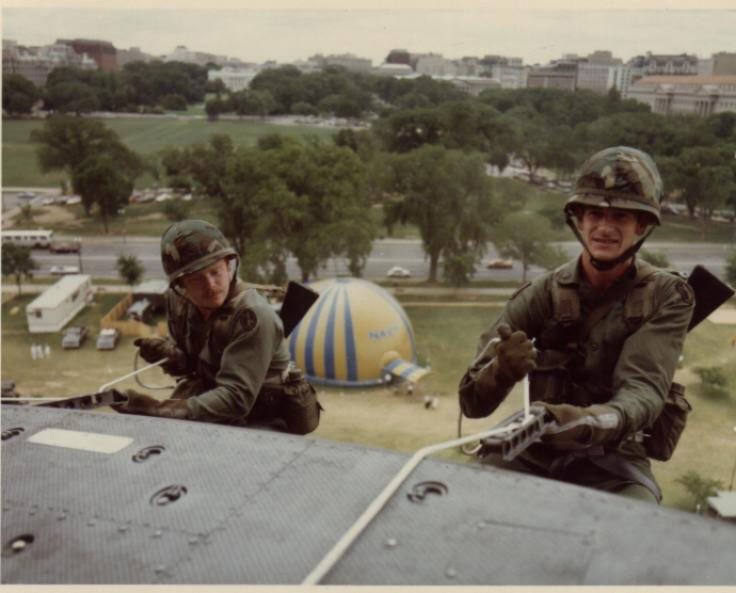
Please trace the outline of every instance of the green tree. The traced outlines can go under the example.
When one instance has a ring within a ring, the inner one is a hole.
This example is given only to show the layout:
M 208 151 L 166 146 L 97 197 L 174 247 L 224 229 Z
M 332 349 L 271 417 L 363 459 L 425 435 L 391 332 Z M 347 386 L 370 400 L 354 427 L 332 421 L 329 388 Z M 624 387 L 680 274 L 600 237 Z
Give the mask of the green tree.
M 226 112 L 227 108 L 227 103 L 218 97 L 208 100 L 205 104 L 205 111 L 210 121 L 214 121 L 218 119 L 220 114 Z
M 85 212 L 89 215 L 95 202 L 94 193 L 88 185 L 84 196 L 77 182 L 82 178 L 80 169 L 83 164 L 101 158 L 113 164 L 118 174 L 133 180 L 143 171 L 143 165 L 139 157 L 125 146 L 114 131 L 110 130 L 101 121 L 64 116 L 55 116 L 46 120 L 43 127 L 32 131 L 30 139 L 40 145 L 36 152 L 41 171 L 62 170 L 71 178 L 73 191 L 80 195 Z
M 233 143 L 229 136 L 222 134 L 214 134 L 210 136 L 208 144 L 194 144 L 188 147 L 177 148 L 169 146 L 162 149 L 160 154 L 163 170 L 169 181 L 177 179 L 181 182 L 185 180 L 199 193 L 218 199 L 224 195 L 223 183 L 226 175 L 227 164 L 234 152 Z
M 695 216 L 696 208 L 700 208 L 703 219 L 710 219 L 714 210 L 724 206 L 729 196 L 736 192 L 736 167 L 733 163 L 733 151 L 727 146 L 718 147 L 700 146 L 695 145 L 680 152 L 677 156 L 663 160 L 662 173 L 670 190 L 677 190 L 683 198 L 691 217 Z
M 736 249 L 731 249 L 726 258 L 726 278 L 728 282 L 732 285 L 736 285 Z
M 478 262 L 484 251 L 486 242 L 491 236 L 491 225 L 498 220 L 496 205 L 492 197 L 491 184 L 486 174 L 483 159 L 476 155 L 468 155 L 438 146 L 425 146 L 420 149 L 396 156 L 390 161 L 385 191 L 395 197 L 383 204 L 389 224 L 397 222 L 412 222 L 418 227 L 425 252 L 430 260 L 429 281 L 436 282 L 440 257 L 452 258 L 450 281 L 463 284 L 472 273 L 470 262 Z
M 99 109 L 101 105 L 94 88 L 86 84 L 79 82 L 65 82 L 53 85 L 47 85 L 44 97 L 44 105 L 47 109 L 56 111 L 62 113 L 73 113 L 78 116 Z
M 31 257 L 31 248 L 10 243 L 5 243 L 2 249 L 2 276 L 15 276 L 19 296 L 21 293 L 21 283 L 23 278 L 31 279 L 33 276 L 33 271 L 39 269 L 39 264 Z
M 187 102 L 185 97 L 179 94 L 168 94 L 161 97 L 160 104 L 165 110 L 180 111 L 186 111 L 187 107 Z
M 17 74 L 3 72 L 2 81 L 2 106 L 3 110 L 12 115 L 17 114 L 27 114 L 31 112 L 33 106 L 38 99 L 40 95 L 39 91 L 35 85 L 21 75 Z
M 126 204 L 134 186 L 133 178 L 122 169 L 117 162 L 112 160 L 108 155 L 101 156 L 91 156 L 78 166 L 73 173 L 73 183 L 84 203 L 92 203 L 96 205 L 103 224 L 105 234 L 109 232 L 109 219 L 118 215 L 119 210 Z
M 704 477 L 694 471 L 689 471 L 675 478 L 675 482 L 681 484 L 692 497 L 693 505 L 693 510 L 697 511 L 703 508 L 707 505 L 707 498 L 716 494 L 717 490 L 724 487 L 720 481 Z
M 132 287 L 140 282 L 143 276 L 144 268 L 142 263 L 139 258 L 134 255 L 119 254 L 116 263 L 117 270 L 120 277 L 126 284 Z
M 502 256 L 520 260 L 522 267 L 522 281 L 526 283 L 528 270 L 531 265 L 539 265 L 548 269 L 552 269 L 567 259 L 567 254 L 559 248 L 553 247 L 550 243 L 554 236 L 549 220 L 540 214 L 523 211 L 506 214 L 498 227 L 493 242 L 499 252 Z
M 180 199 L 165 201 L 163 208 L 163 212 L 167 219 L 173 222 L 184 220 L 188 218 L 191 207 L 191 202 L 186 202 Z

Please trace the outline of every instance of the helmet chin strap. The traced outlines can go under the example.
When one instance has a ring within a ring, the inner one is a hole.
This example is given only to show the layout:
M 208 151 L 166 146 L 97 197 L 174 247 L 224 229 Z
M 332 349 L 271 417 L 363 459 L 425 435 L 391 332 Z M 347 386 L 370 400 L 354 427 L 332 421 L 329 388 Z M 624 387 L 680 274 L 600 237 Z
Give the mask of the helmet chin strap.
M 574 215 L 569 209 L 566 213 L 566 221 L 568 225 L 589 256 L 591 264 L 596 270 L 603 271 L 607 271 L 612 269 L 623 262 L 634 256 L 654 229 L 654 225 L 650 225 L 648 230 L 638 241 L 628 248 L 618 256 L 610 260 L 602 260 L 594 257 L 583 238 L 577 226 Z

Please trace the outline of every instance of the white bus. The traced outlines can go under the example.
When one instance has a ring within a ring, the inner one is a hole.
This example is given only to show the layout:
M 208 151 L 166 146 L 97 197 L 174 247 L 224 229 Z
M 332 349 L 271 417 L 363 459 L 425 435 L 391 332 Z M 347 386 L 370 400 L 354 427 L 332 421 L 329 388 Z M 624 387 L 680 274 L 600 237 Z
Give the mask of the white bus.
M 2 243 L 10 243 L 34 248 L 49 248 L 53 238 L 53 231 L 49 230 L 2 230 Z

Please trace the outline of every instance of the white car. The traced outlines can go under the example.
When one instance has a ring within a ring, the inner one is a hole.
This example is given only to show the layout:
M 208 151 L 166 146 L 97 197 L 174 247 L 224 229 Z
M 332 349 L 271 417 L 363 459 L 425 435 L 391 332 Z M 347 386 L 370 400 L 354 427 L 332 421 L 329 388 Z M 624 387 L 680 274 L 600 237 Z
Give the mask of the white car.
M 408 269 L 398 266 L 394 266 L 387 271 L 386 275 L 390 278 L 411 278 L 411 273 Z
M 80 274 L 79 266 L 68 265 L 55 265 L 50 267 L 50 273 L 53 275 L 57 275 Z

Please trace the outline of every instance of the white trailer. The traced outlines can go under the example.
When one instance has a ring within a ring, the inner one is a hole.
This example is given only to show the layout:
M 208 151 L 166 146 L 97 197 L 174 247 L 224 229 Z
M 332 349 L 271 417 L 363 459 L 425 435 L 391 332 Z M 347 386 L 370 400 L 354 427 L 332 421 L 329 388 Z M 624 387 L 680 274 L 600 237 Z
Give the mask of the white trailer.
M 78 312 L 91 302 L 93 297 L 93 290 L 90 275 L 75 274 L 62 277 L 34 300 L 26 308 L 26 313 L 29 331 L 31 333 L 47 333 L 59 331 L 76 316 Z

